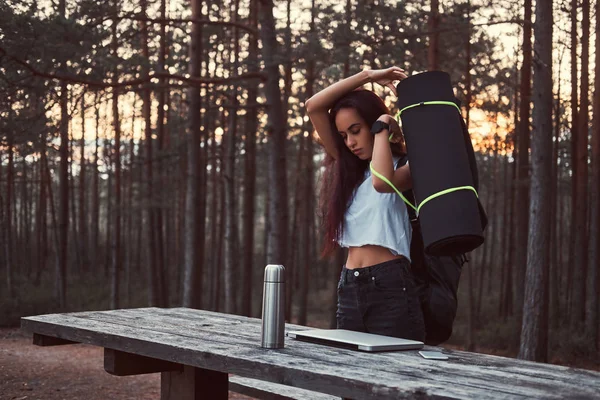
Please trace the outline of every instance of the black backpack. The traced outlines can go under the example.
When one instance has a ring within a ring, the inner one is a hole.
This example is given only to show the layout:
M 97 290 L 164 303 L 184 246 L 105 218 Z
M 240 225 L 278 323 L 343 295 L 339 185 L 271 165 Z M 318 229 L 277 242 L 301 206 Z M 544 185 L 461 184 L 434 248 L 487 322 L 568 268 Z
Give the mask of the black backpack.
M 456 315 L 458 302 L 457 295 L 462 266 L 468 260 L 465 254 L 459 254 L 452 256 L 433 256 L 425 253 L 419 220 L 411 207 L 407 207 L 413 231 L 410 250 L 411 260 L 411 268 L 416 280 L 424 318 L 426 334 L 425 343 L 429 345 L 437 345 L 449 339 L 452 333 L 453 323 Z M 413 199 L 412 190 L 402 193 L 409 199 Z
M 425 253 L 420 224 L 414 209 L 407 206 L 409 216 L 413 230 L 411 244 L 411 268 L 416 279 L 423 312 L 426 331 L 425 343 L 429 345 L 437 345 L 444 342 L 450 338 L 457 309 L 457 295 L 462 266 L 469 261 L 466 254 L 458 254 L 451 256 L 433 256 Z M 478 173 L 473 148 L 464 122 L 461 118 L 464 137 L 475 189 L 478 190 Z M 483 230 L 487 224 L 487 216 L 479 200 L 478 204 Z M 406 199 L 415 204 L 415 199 L 412 190 L 402 192 Z M 404 154 L 399 161 L 398 166 L 405 165 L 408 159 Z

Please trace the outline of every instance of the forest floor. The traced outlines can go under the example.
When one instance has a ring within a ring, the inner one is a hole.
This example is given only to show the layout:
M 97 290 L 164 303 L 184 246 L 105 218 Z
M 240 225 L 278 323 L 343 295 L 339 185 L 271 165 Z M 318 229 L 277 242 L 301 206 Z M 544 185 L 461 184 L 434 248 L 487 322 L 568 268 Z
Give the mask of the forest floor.
M 127 377 L 116 377 L 105 372 L 103 368 L 103 349 L 99 347 L 79 344 L 65 346 L 41 347 L 32 345 L 32 336 L 18 329 L 4 329 L 0 330 L 0 400 L 72 400 L 76 399 L 95 400 L 116 399 L 123 400 L 160 399 L 160 374 L 151 374 Z M 229 399 L 252 399 L 230 391 Z

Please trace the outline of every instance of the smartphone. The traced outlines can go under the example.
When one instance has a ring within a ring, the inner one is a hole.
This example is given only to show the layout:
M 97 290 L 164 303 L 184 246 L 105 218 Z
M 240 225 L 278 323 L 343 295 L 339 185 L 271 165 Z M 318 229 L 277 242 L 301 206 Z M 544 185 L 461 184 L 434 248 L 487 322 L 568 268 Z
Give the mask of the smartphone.
M 447 356 L 442 353 L 438 351 L 419 351 L 419 353 L 422 357 L 426 359 L 441 360 L 448 360 L 448 356 Z

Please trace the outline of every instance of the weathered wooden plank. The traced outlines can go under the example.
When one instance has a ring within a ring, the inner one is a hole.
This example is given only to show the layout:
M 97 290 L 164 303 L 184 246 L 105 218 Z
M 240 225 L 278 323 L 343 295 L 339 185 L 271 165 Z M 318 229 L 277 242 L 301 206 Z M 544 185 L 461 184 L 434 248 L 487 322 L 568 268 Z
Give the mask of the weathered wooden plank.
M 263 350 L 257 345 L 253 347 L 223 343 L 217 344 L 190 337 L 154 331 L 152 343 L 147 341 L 147 332 L 137 327 L 117 325 L 65 315 L 44 315 L 42 321 L 30 316 L 21 324 L 27 330 L 41 332 L 47 335 L 67 335 L 72 340 L 120 350 L 188 365 L 260 379 L 344 397 L 359 399 L 454 398 L 468 398 L 470 393 L 460 386 L 447 388 L 446 385 L 433 381 L 427 383 L 427 389 L 423 382 L 417 382 L 411 379 L 398 381 L 399 375 L 361 369 L 353 374 L 347 375 L 348 370 L 335 364 L 323 363 L 315 365 L 313 360 L 287 355 L 282 360 L 285 350 Z M 479 397 L 484 398 L 493 398 L 488 394 Z
M 182 371 L 184 367 L 180 364 L 171 362 L 124 352 L 108 348 L 104 348 L 104 368 L 106 372 L 116 376 L 126 376 L 153 373 L 175 371 Z
M 556 372 L 556 366 L 549 366 L 552 373 L 549 377 L 534 369 L 545 364 L 529 363 L 533 367 L 523 373 L 523 361 L 497 357 L 504 362 L 519 362 L 521 371 L 501 370 L 507 366 L 498 363 L 498 368 L 491 366 L 482 368 L 479 363 L 472 365 L 460 361 L 451 368 L 447 365 L 457 361 L 452 359 L 447 362 L 424 360 L 418 356 L 416 352 L 394 352 L 375 355 L 321 346 L 316 346 L 319 350 L 317 358 L 332 354 L 339 357 L 335 359 L 326 358 L 325 360 L 348 366 L 348 374 L 354 373 L 356 362 L 375 371 L 383 368 L 387 371 L 401 372 L 419 379 L 428 380 L 434 373 L 436 381 L 449 384 L 461 383 L 470 387 L 474 390 L 478 387 L 490 391 L 496 390 L 499 395 L 532 396 L 540 397 L 549 390 L 548 385 L 557 386 L 559 381 L 561 391 L 565 393 L 578 389 L 580 385 L 586 383 L 571 377 L 567 380 L 562 372 Z M 108 317 L 105 313 L 85 313 L 89 317 L 108 322 L 118 319 L 120 323 L 132 325 L 134 319 L 136 325 L 144 324 L 149 328 L 163 330 L 169 332 L 183 332 L 187 335 L 194 335 L 206 328 L 207 332 L 220 334 L 222 338 L 234 338 L 240 344 L 243 335 L 250 335 L 249 339 L 256 341 L 260 333 L 258 324 L 244 325 L 244 330 L 236 329 L 231 334 L 231 329 L 236 327 L 231 320 L 227 321 L 226 328 L 221 328 L 218 321 L 227 317 L 215 316 L 198 318 L 184 313 L 177 319 L 177 310 L 158 310 L 148 317 L 145 310 L 132 310 Z M 384 363 L 380 358 L 388 358 Z M 593 378 L 597 379 L 600 375 L 596 374 Z
M 418 365 L 408 364 L 412 368 L 421 368 L 426 367 L 428 372 L 438 375 L 445 374 L 455 374 L 457 379 L 471 375 L 494 381 L 503 378 L 507 386 L 514 386 L 520 377 L 528 377 L 535 380 L 545 380 L 563 385 L 576 387 L 594 382 L 593 388 L 600 393 L 600 373 L 594 371 L 579 369 L 557 365 L 533 362 L 511 358 L 447 349 L 439 347 L 425 346 L 425 350 L 435 350 L 442 351 L 450 356 L 450 360 L 442 362 L 433 360 L 424 360 L 414 351 L 378 353 L 378 357 L 387 359 L 383 362 L 378 358 L 373 366 L 373 354 L 351 351 L 342 351 L 346 354 L 349 353 L 353 363 L 366 363 L 371 368 L 377 368 L 377 365 L 385 365 L 397 363 L 407 366 L 407 362 L 416 361 Z M 236 334 L 244 334 L 253 337 L 260 334 L 260 320 L 240 316 L 224 314 L 207 311 L 184 308 L 175 308 L 171 309 L 158 309 L 154 315 L 168 315 L 192 321 L 202 319 L 204 325 L 212 324 L 211 330 L 217 329 L 215 321 L 224 318 L 229 318 L 228 325 L 232 320 L 241 321 L 250 320 L 254 322 L 244 326 L 244 331 L 236 331 Z M 311 329 L 303 326 L 286 324 L 286 331 L 294 330 Z M 334 347 L 319 346 L 319 350 L 327 351 L 338 352 Z M 286 344 L 297 342 L 286 338 Z M 145 309 L 127 310 L 136 313 Z M 568 380 L 564 381 L 568 375 Z
M 166 321 L 171 325 L 177 325 L 178 322 L 176 320 L 174 324 L 172 321 Z M 533 393 L 529 391 L 530 392 L 523 392 L 522 395 L 527 395 L 523 393 L 529 393 L 527 394 L 532 395 Z M 136 324 L 139 324 L 139 318 L 136 317 Z M 361 353 L 350 352 L 355 356 Z M 323 349 L 328 349 L 330 348 L 322 347 L 320 348 Z M 516 383 L 514 382 L 516 381 L 512 381 L 512 384 Z M 420 360 L 421 363 L 425 361 L 421 360 Z M 370 357 L 372 356 L 370 355 L 366 355 Z M 420 365 L 421 369 L 422 369 L 422 365 Z M 208 324 L 202 324 L 205 325 L 210 325 Z M 417 369 L 419 366 L 419 365 L 417 365 Z M 522 390 L 527 390 L 526 388 Z M 211 328 L 214 329 L 214 326 Z M 155 322 L 153 319 L 153 323 Z M 519 384 L 518 380 L 517 383 L 518 384 Z M 471 384 L 474 382 L 470 382 Z M 515 394 L 513 391 L 513 395 Z M 374 366 L 377 367 L 377 365 Z M 127 310 L 130 311 L 132 310 Z M 440 364 L 439 362 L 438 365 Z
M 535 377 L 541 374 L 548 374 L 547 379 L 559 379 L 561 373 L 565 372 L 570 374 L 574 373 L 583 375 L 592 379 L 600 379 L 600 373 L 593 371 L 551 364 L 534 362 L 480 353 L 467 352 L 458 350 L 444 349 L 443 347 L 425 346 L 427 350 L 442 351 L 453 357 L 447 362 L 443 363 L 428 360 L 431 365 L 441 365 L 444 370 L 447 363 L 465 363 L 465 366 L 475 366 L 479 369 L 487 367 L 502 368 L 520 374 L 530 374 Z M 244 331 L 236 331 L 236 334 L 245 334 L 249 335 L 260 334 L 261 324 L 260 319 L 187 308 L 171 308 L 167 309 L 161 308 L 140 308 L 121 311 L 131 312 L 138 317 L 153 309 L 152 315 L 165 315 L 178 316 L 191 322 L 200 321 L 205 325 L 217 328 L 216 321 L 227 319 L 227 325 L 233 324 L 233 321 L 248 323 L 244 325 Z M 378 353 L 384 357 L 389 356 L 394 357 L 398 355 L 411 355 L 422 362 L 426 362 L 414 352 L 396 352 Z M 313 329 L 309 327 L 286 323 L 286 331 Z M 351 352 L 353 356 L 362 354 L 369 358 L 369 353 Z M 286 338 L 286 344 L 297 341 Z M 459 367 L 459 364 L 452 367 Z M 322 346 L 320 348 L 330 348 Z
M 338 400 L 338 397 L 328 395 L 312 391 L 273 383 L 254 379 L 236 376 L 229 376 L 229 390 L 238 393 L 264 400 Z
M 182 371 L 166 372 L 161 372 L 161 400 L 228 400 L 228 375 L 226 373 L 194 367 L 185 365 Z
M 447 363 L 420 359 L 416 352 L 368 354 L 289 340 L 282 351 L 265 351 L 259 348 L 260 338 L 260 320 L 188 309 L 136 309 L 105 312 L 69 314 L 74 326 L 98 330 L 94 325 L 115 325 L 110 329 L 114 334 L 114 340 L 124 340 L 128 346 L 133 341 L 122 337 L 130 334 L 142 341 L 157 341 L 152 351 L 158 352 L 163 339 L 170 336 L 176 338 L 176 347 L 183 353 L 207 352 L 216 362 L 206 363 L 212 368 L 221 362 L 230 363 L 223 370 L 239 374 L 322 391 L 341 396 L 372 398 L 387 396 L 391 398 L 417 395 L 436 396 L 489 398 L 516 397 L 537 397 L 554 398 L 578 396 L 592 398 L 599 393 L 600 374 L 591 372 L 491 356 L 449 351 L 451 358 Z M 46 321 L 46 325 L 55 323 L 62 324 L 67 315 L 59 315 L 58 321 Z M 317 368 L 324 368 L 326 373 L 314 373 Z M 302 329 L 302 327 L 287 325 L 288 329 Z M 78 335 L 86 339 L 84 332 L 79 329 Z M 177 361 L 182 357 L 187 355 L 179 353 Z M 348 379 L 357 375 L 359 379 Z M 373 391 L 380 393 L 374 397 Z M 105 340 L 112 336 L 104 335 Z
M 33 344 L 39 346 L 52 346 L 73 344 L 78 342 L 75 342 L 59 338 L 33 333 Z

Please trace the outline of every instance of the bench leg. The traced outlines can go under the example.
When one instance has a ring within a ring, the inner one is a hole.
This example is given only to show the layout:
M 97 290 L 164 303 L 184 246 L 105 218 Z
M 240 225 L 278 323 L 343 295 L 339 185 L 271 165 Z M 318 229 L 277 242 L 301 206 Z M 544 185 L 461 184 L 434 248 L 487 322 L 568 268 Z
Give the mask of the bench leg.
M 226 400 L 228 397 L 228 374 L 221 372 L 193 367 L 185 365 L 182 371 L 161 372 L 161 400 L 198 400 L 202 399 L 211 400 Z

